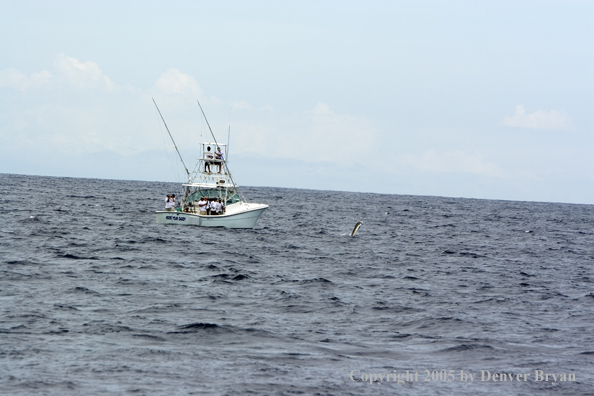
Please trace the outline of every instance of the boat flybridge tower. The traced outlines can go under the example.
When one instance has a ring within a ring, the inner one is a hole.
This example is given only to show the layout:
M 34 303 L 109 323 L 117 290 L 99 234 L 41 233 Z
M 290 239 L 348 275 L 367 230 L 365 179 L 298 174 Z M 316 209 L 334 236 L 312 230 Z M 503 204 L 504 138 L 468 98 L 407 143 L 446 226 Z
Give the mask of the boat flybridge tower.
M 219 144 L 212 142 L 204 142 L 200 144 L 200 156 L 194 170 L 190 175 L 188 183 L 184 184 L 185 190 L 185 194 L 182 206 L 183 212 L 198 213 L 198 208 L 197 203 L 203 196 L 208 199 L 217 198 L 221 198 L 222 202 L 227 206 L 240 201 L 239 193 L 226 163 L 226 144 Z

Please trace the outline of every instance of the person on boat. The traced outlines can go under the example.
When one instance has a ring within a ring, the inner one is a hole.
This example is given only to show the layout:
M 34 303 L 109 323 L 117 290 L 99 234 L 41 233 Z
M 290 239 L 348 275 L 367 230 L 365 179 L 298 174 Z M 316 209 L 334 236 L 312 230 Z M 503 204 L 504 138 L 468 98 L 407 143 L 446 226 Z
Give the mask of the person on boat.
M 218 201 L 218 207 L 219 211 L 218 214 L 221 215 L 225 213 L 225 205 L 223 203 L 221 198 L 219 198 Z
M 175 195 L 173 194 L 169 195 L 167 195 L 165 206 L 165 210 L 170 211 L 175 211 Z
M 211 173 L 210 164 L 211 166 L 211 161 L 207 161 L 210 159 L 214 159 L 213 153 L 209 150 L 211 150 L 211 146 L 207 146 L 207 152 L 204 153 L 205 163 L 205 173 Z
M 215 197 L 211 203 L 211 215 L 219 215 L 221 210 L 219 202 L 218 202 Z
M 208 200 L 203 196 L 202 197 L 198 203 L 199 209 L 199 214 L 202 215 L 206 215 L 207 213 Z
M 215 157 L 217 161 L 218 167 L 218 172 L 220 175 L 222 168 L 222 164 L 224 160 L 224 155 L 221 151 L 220 147 L 217 147 L 217 150 L 215 154 Z
M 207 214 L 207 215 L 211 215 L 212 207 L 212 200 L 211 198 L 207 198 L 206 210 Z
M 218 202 L 215 198 L 211 204 L 211 215 L 218 215 L 219 213 L 219 209 Z

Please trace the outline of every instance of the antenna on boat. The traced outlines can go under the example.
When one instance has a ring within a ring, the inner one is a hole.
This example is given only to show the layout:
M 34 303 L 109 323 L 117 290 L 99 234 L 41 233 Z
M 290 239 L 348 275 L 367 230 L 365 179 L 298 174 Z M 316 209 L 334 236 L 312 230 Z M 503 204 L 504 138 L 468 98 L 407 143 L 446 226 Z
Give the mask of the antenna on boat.
M 229 125 L 228 133 L 228 137 L 226 151 L 225 156 L 227 162 L 229 160 L 228 153 L 229 149 L 230 133 L 230 127 Z
M 153 101 L 161 118 L 170 137 L 178 154 L 183 165 L 187 175 L 189 179 L 190 178 L 190 174 L 186 166 L 180 153 L 174 140 L 160 111 L 154 99 L 155 98 L 151 98 Z
M 231 115 L 231 111 L 232 109 L 230 108 L 229 122 L 228 133 L 228 137 L 226 150 L 225 157 L 227 161 L 229 160 L 228 153 L 229 149 L 230 135 L 230 131 Z

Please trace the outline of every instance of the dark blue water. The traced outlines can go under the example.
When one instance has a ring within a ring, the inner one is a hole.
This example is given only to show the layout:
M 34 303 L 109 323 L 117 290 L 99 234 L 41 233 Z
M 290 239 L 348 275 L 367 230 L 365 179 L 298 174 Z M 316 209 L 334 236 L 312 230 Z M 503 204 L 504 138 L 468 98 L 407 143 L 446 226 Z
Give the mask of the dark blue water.
M 0 277 L 0 394 L 5 395 L 260 395 L 396 395 L 594 395 L 594 229 L 594 205 L 518 202 L 265 188 L 243 188 L 247 200 L 270 205 L 253 231 L 157 225 L 152 211 L 163 208 L 166 193 L 179 193 L 179 186 L 168 183 L 39 177 L 1 174 Z M 364 223 L 354 239 L 348 235 L 359 219 Z

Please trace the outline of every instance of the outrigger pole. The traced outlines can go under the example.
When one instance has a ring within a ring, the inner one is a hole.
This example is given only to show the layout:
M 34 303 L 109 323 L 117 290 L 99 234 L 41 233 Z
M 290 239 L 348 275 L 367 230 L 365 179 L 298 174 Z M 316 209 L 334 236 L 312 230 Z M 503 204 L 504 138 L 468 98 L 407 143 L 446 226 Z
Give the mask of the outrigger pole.
M 184 168 L 188 177 L 188 179 L 191 177 L 189 172 L 178 149 L 176 144 L 174 140 L 160 111 L 153 97 L 152 99 L 161 118 L 170 137 L 178 154 Z

